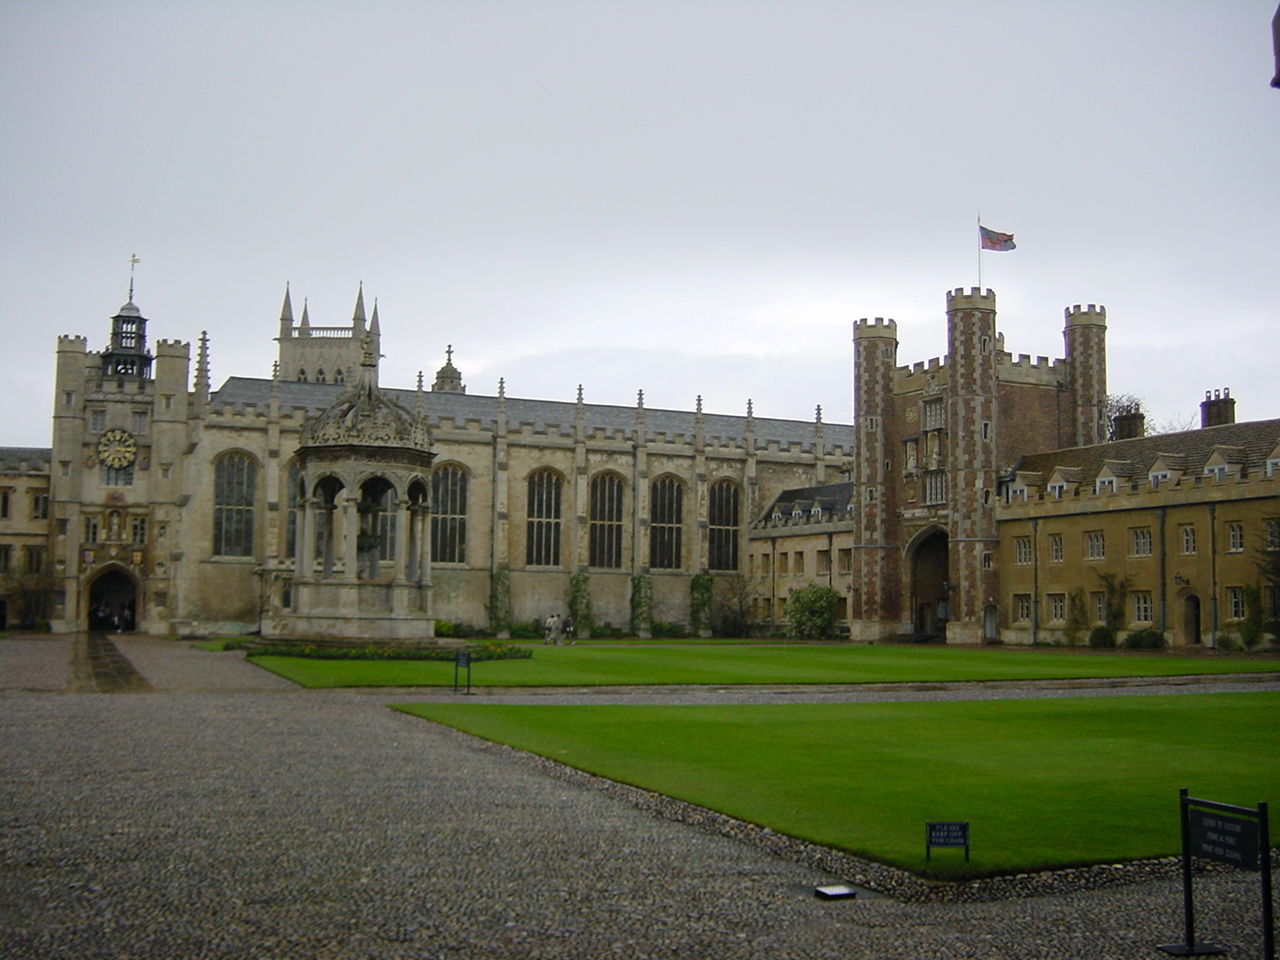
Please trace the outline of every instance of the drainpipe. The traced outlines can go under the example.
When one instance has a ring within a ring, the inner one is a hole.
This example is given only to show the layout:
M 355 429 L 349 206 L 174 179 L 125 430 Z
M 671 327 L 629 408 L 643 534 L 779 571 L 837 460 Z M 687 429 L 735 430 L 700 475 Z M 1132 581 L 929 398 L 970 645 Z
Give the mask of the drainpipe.
M 1032 640 L 1033 646 L 1038 640 L 1040 605 L 1039 576 L 1038 518 L 1033 518 L 1031 522 L 1032 526 L 1033 581 L 1032 606 Z
M 1209 534 L 1211 565 L 1211 595 L 1210 602 L 1212 647 L 1217 648 L 1219 621 L 1217 554 L 1216 527 L 1216 504 L 1210 502 L 1208 506 L 1209 520 Z
M 1159 575 L 1160 583 L 1159 606 L 1159 628 L 1162 633 L 1167 632 L 1167 551 L 1165 538 L 1166 534 L 1166 508 L 1162 507 L 1157 509 L 1158 525 L 1160 550 L 1159 557 Z

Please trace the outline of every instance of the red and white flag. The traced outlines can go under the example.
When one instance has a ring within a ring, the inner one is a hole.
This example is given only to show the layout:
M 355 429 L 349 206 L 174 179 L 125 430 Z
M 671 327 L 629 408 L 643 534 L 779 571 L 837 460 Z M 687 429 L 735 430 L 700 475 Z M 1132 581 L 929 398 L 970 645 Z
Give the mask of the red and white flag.
M 979 224 L 981 244 L 983 250 L 1006 251 L 1016 249 L 1016 245 L 1012 234 L 1003 233 L 992 230 Z

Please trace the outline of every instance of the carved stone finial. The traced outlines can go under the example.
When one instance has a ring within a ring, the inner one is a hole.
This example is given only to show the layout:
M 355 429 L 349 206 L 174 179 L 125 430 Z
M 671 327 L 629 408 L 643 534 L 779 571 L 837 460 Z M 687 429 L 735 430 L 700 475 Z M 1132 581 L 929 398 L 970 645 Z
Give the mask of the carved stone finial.
M 577 404 L 581 405 L 583 403 L 584 397 L 583 385 L 580 383 L 577 387 L 577 391 L 576 400 Z
M 702 414 L 703 410 L 703 397 L 699 394 L 696 398 L 696 404 L 695 409 L 697 414 Z
M 822 423 L 822 407 L 820 404 L 816 406 L 815 419 L 815 423 Z
M 639 389 L 637 396 L 637 405 L 640 409 L 644 407 L 644 393 L 643 389 Z
M 498 398 L 505 398 L 505 378 L 500 378 L 498 384 Z

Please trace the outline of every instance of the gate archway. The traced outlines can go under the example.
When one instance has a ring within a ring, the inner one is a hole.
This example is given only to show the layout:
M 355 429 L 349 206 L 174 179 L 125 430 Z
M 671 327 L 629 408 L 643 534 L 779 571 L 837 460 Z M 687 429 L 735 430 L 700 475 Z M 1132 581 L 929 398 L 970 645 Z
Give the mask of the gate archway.
M 913 628 L 917 634 L 931 635 L 945 632 L 946 622 L 949 617 L 948 578 L 949 562 L 949 538 L 944 530 L 936 528 L 917 541 L 911 555 L 911 577 Z
M 110 630 L 131 631 L 137 628 L 138 586 L 131 576 L 118 568 L 109 568 L 98 575 L 89 585 L 88 598 L 88 629 L 93 630 Z

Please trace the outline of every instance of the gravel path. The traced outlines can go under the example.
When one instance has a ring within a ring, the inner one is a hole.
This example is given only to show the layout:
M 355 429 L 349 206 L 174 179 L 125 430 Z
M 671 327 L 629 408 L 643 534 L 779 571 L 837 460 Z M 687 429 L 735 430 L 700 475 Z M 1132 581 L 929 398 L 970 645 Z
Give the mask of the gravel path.
M 150 685 L 152 692 L 72 693 L 66 640 L 0 642 L 0 957 L 264 958 L 755 958 L 1159 958 L 1153 946 L 1181 939 L 1180 886 L 1168 879 L 1082 893 L 975 904 L 906 904 L 887 899 L 818 901 L 813 886 L 842 879 L 748 843 L 676 823 L 494 747 L 385 709 L 390 693 L 301 691 L 228 655 L 137 637 L 118 645 Z M 1232 958 L 1261 956 L 1257 875 L 1226 873 L 1197 877 L 1199 936 L 1226 945 Z

